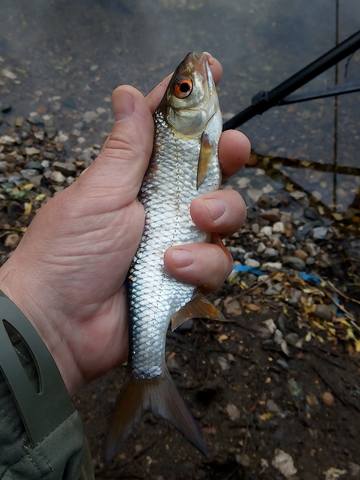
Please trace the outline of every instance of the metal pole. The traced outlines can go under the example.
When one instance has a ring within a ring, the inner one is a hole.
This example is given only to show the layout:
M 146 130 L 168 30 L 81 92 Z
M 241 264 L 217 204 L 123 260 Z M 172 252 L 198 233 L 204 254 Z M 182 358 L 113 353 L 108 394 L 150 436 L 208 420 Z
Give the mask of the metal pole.
M 351 54 L 360 48 L 360 30 L 349 37 L 305 67 L 283 82 L 268 92 L 262 91 L 257 94 L 253 97 L 251 105 L 224 123 L 223 129 L 226 130 L 238 127 L 253 117 L 266 111 L 270 108 L 278 104 L 283 99 L 296 90 L 316 77 L 323 72 Z

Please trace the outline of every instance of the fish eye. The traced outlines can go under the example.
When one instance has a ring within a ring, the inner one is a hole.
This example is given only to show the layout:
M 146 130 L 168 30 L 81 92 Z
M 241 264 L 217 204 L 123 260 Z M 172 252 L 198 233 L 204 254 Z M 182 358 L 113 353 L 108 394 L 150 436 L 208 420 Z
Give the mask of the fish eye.
M 174 93 L 176 97 L 181 99 L 184 98 L 188 97 L 192 91 L 193 86 L 192 81 L 191 79 L 183 79 L 176 82 L 174 88 Z

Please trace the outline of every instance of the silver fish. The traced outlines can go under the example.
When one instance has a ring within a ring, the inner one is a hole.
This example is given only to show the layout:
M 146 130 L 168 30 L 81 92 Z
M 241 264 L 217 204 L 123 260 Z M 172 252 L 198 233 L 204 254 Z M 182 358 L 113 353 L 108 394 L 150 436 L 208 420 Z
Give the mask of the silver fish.
M 199 230 L 192 221 L 189 208 L 192 200 L 201 194 L 218 189 L 221 182 L 221 174 L 218 159 L 218 143 L 222 129 L 222 119 L 216 89 L 206 53 L 189 53 L 178 67 L 154 116 L 155 132 L 153 154 L 142 185 L 139 198 L 145 209 L 145 225 L 142 239 L 129 272 L 129 305 L 130 309 L 129 352 L 130 379 L 119 399 L 106 444 L 106 457 L 109 461 L 116 453 L 144 412 L 149 411 L 168 420 L 195 446 L 202 452 L 206 454 L 206 447 L 199 430 L 170 377 L 165 362 L 166 335 L 171 318 L 175 327 L 190 318 L 200 317 L 217 318 L 221 315 L 206 299 L 194 294 L 194 287 L 180 282 L 169 276 L 164 269 L 164 252 L 173 245 L 200 242 L 207 240 L 207 235 Z

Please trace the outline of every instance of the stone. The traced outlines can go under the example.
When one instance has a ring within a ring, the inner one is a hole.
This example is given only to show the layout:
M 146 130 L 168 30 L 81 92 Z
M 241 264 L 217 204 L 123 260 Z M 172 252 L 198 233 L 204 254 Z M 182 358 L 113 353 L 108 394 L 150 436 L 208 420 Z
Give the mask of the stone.
M 260 230 L 259 224 L 255 223 L 254 223 L 251 225 L 251 229 L 253 233 L 258 234 Z
M 285 228 L 284 223 L 279 221 L 280 222 L 276 222 L 273 226 L 273 233 L 281 233 L 281 234 L 285 232 Z
M 31 178 L 39 174 L 38 170 L 32 169 L 22 169 L 20 172 L 23 178 L 30 180 L 31 180 Z
M 290 305 L 296 306 L 300 300 L 301 296 L 301 291 L 295 288 L 292 288 L 289 293 L 291 293 L 290 294 L 287 300 Z
M 298 334 L 294 332 L 287 334 L 285 337 L 286 342 L 290 345 L 294 347 L 298 347 L 299 346 L 299 342 L 301 342 L 301 341 Z
M 263 264 L 261 266 L 263 270 L 272 272 L 281 270 L 282 266 L 282 263 L 280 262 L 267 262 Z
M 297 473 L 297 469 L 295 468 L 293 458 L 289 454 L 282 450 L 276 448 L 275 455 L 272 461 L 272 466 L 280 472 L 286 479 L 290 479 Z
M 360 465 L 352 462 L 349 462 L 349 469 L 350 477 L 357 479 L 359 479 L 360 477 Z
M 261 241 L 258 245 L 257 249 L 257 253 L 261 254 L 262 253 L 266 250 L 266 245 L 262 242 Z
M 295 256 L 299 258 L 305 262 L 308 257 L 308 255 L 304 250 L 300 249 L 296 249 L 294 252 L 294 256 Z
M 241 305 L 238 299 L 231 297 L 227 297 L 224 301 L 224 307 L 227 315 L 232 316 L 237 316 L 242 314 L 242 310 Z
M 225 409 L 227 414 L 231 421 L 235 421 L 239 419 L 240 417 L 240 412 L 237 406 L 233 404 L 228 404 Z
M 60 131 L 59 131 L 58 135 L 54 138 L 54 141 L 57 142 L 64 143 L 68 141 L 69 137 L 64 133 Z
M 303 391 L 302 387 L 294 378 L 290 378 L 288 381 L 288 387 L 291 394 L 294 398 L 299 399 L 303 397 Z
M 59 184 L 60 184 L 64 183 L 65 179 L 65 177 L 61 172 L 57 171 L 54 171 L 50 173 L 49 179 L 53 182 Z
M 306 396 L 306 401 L 309 406 L 313 408 L 317 407 L 319 406 L 319 402 L 315 394 L 311 393 L 307 395 Z
M 274 334 L 277 328 L 275 323 L 273 319 L 270 318 L 270 319 L 265 320 L 264 323 L 266 326 L 266 327 L 270 333 L 270 334 Z
M 240 189 L 244 189 L 247 188 L 250 182 L 250 179 L 246 177 L 242 177 L 239 179 L 237 179 L 237 184 Z
M 4 243 L 5 247 L 12 249 L 16 247 L 18 244 L 20 240 L 20 236 L 16 233 L 12 233 L 8 235 L 7 236 Z
M 334 314 L 332 307 L 330 305 L 322 304 L 316 304 L 315 307 L 314 314 L 319 318 L 327 321 L 331 320 Z
M 25 150 L 26 155 L 28 156 L 32 156 L 40 154 L 40 150 L 34 147 L 26 147 Z
M 33 169 L 37 170 L 42 171 L 44 167 L 40 161 L 32 160 L 26 163 L 26 169 Z
M 280 213 L 279 209 L 271 209 L 261 213 L 261 217 L 264 219 L 269 221 L 273 223 L 276 222 L 278 222 L 280 219 Z
M 219 356 L 218 358 L 218 362 L 220 366 L 222 371 L 225 371 L 229 369 L 230 367 L 228 362 L 225 357 Z
M 4 135 L 0 137 L 0 144 L 3 145 L 12 145 L 16 143 L 17 141 L 17 139 L 8 135 Z
M 327 391 L 322 394 L 322 401 L 326 407 L 331 407 L 334 405 L 335 401 L 335 399 L 332 393 L 328 391 Z
M 94 121 L 97 118 L 98 114 L 94 111 L 88 111 L 84 113 L 83 118 L 86 123 L 90 123 Z
M 72 176 L 76 175 L 76 171 L 77 171 L 76 167 L 73 163 L 69 162 L 59 162 L 57 161 L 53 163 L 53 168 L 58 171 L 62 173 L 66 176 Z
M 250 467 L 251 462 L 250 458 L 247 454 L 243 453 L 241 454 L 236 454 L 235 458 L 237 463 L 242 466 L 246 468 Z
M 9 69 L 8 68 L 4 68 L 1 70 L 1 74 L 5 77 L 11 80 L 15 80 L 17 79 L 17 75 Z
M 257 202 L 262 195 L 262 191 L 254 188 L 248 188 L 246 191 L 246 193 L 251 200 L 255 203 Z
M 345 475 L 346 475 L 347 471 L 343 469 L 339 469 L 334 467 L 330 467 L 327 471 L 324 472 L 325 478 L 325 480 L 338 480 Z
M 290 193 L 290 196 L 296 200 L 299 200 L 305 198 L 306 195 L 305 192 L 301 191 L 294 191 Z
M 268 401 L 267 399 L 266 406 L 267 410 L 270 412 L 278 415 L 281 414 L 281 410 L 279 406 L 276 403 L 276 402 L 271 399 L 269 399 Z
M 265 226 L 260 229 L 260 233 L 261 235 L 271 237 L 272 235 L 273 230 L 271 226 Z
M 297 270 L 302 271 L 304 270 L 306 265 L 304 261 L 301 259 L 297 257 L 293 256 L 284 256 L 283 259 L 282 258 L 284 264 L 292 268 Z
M 266 248 L 263 254 L 264 254 L 264 257 L 271 258 L 277 257 L 279 254 L 279 253 L 276 249 L 269 247 L 267 248 Z
M 48 160 L 55 160 L 56 158 L 56 154 L 54 152 L 46 151 L 43 154 L 44 158 Z
M 245 261 L 245 265 L 246 265 L 253 268 L 259 268 L 261 263 L 256 260 L 251 258 L 247 258 Z
M 320 226 L 322 227 L 315 227 L 312 232 L 312 235 L 314 239 L 318 240 L 322 240 L 326 238 L 328 232 L 328 228 L 324 226 Z
M 75 180 L 75 178 L 71 176 L 67 176 L 69 177 L 66 177 L 66 183 L 67 185 L 71 185 Z

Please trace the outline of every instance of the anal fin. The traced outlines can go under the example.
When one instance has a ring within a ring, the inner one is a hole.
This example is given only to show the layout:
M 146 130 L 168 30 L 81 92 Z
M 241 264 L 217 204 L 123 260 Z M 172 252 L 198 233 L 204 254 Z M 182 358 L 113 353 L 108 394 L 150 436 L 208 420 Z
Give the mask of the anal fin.
M 176 330 L 178 327 L 188 320 L 195 318 L 204 318 L 212 320 L 223 321 L 224 319 L 223 315 L 207 298 L 203 296 L 198 294 L 189 302 L 177 312 L 172 316 L 171 323 L 171 327 L 172 331 Z

